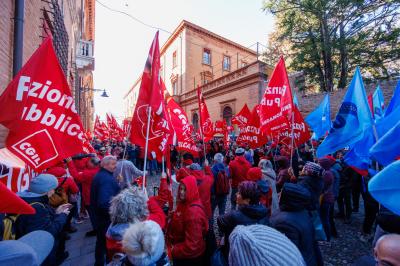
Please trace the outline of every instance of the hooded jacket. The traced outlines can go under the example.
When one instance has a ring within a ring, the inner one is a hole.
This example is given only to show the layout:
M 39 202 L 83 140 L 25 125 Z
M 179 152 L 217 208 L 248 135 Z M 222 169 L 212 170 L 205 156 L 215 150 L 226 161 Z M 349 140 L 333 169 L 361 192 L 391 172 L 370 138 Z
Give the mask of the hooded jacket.
M 229 170 L 230 176 L 232 180 L 232 188 L 236 189 L 241 182 L 246 180 L 247 174 L 248 171 L 251 167 L 250 163 L 246 160 L 244 156 L 236 156 L 234 160 L 229 163 Z
M 190 172 L 192 176 L 196 177 L 197 186 L 200 199 L 204 207 L 205 212 L 208 218 L 211 218 L 212 214 L 211 203 L 211 191 L 214 180 L 212 176 L 204 173 L 204 172 L 200 167 L 198 164 L 193 164 L 192 163 Z
M 301 253 L 307 265 L 312 266 L 317 265 L 316 255 L 314 250 L 314 229 L 311 218 L 306 209 L 308 207 L 311 196 L 310 192 L 303 186 L 295 184 L 286 184 L 283 189 L 279 204 L 280 210 L 272 215 L 271 222 L 272 227 L 284 234 L 295 244 Z
M 204 254 L 206 247 L 205 239 L 208 229 L 208 219 L 204 211 L 204 208 L 200 200 L 195 177 L 191 176 L 188 176 L 181 180 L 181 183 L 185 185 L 186 189 L 186 196 L 185 201 L 179 202 L 177 208 L 173 214 L 167 228 L 167 244 L 173 259 L 183 259 L 196 258 L 201 256 Z
M 323 203 L 333 204 L 335 200 L 334 191 L 333 193 L 334 180 L 334 176 L 331 170 L 330 170 L 332 166 L 335 162 L 327 158 L 322 158 L 318 160 L 318 161 L 322 168 L 325 170 L 322 176 L 324 181 L 323 193 L 322 200 Z
M 213 185 L 211 190 L 211 194 L 214 195 L 215 195 L 216 183 L 219 171 L 225 171 L 226 174 L 228 175 L 226 171 L 226 169 L 224 164 L 222 163 L 216 163 L 212 166 L 211 170 L 213 175 Z
M 21 237 L 31 232 L 38 230 L 42 230 L 46 231 L 50 233 L 57 239 L 59 238 L 59 235 L 62 231 L 67 219 L 67 215 L 63 213 L 59 214 L 56 214 L 53 208 L 48 204 L 49 200 L 47 195 L 43 195 L 26 191 L 18 193 L 18 194 L 22 199 L 33 207 L 36 211 L 36 213 L 31 215 L 19 215 L 16 222 L 17 234 L 17 238 Z
M 79 182 L 82 186 L 82 199 L 85 206 L 89 206 L 90 204 L 90 194 L 91 186 L 94 176 L 96 175 L 100 168 L 99 167 L 91 168 L 85 167 L 82 171 L 78 171 L 78 169 L 75 164 L 75 162 L 69 162 L 68 165 L 69 172 L 76 182 Z

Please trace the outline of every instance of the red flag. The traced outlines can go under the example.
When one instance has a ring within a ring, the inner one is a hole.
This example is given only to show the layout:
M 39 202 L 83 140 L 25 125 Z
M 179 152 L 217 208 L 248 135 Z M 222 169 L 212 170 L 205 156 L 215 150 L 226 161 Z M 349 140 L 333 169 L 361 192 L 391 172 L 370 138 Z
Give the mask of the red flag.
M 177 150 L 189 152 L 190 153 L 197 157 L 199 151 L 192 137 L 193 131 L 186 114 L 182 108 L 174 101 L 172 97 L 167 97 L 167 111 L 169 115 L 171 123 L 176 135 L 177 141 Z
M 197 90 L 199 107 L 200 119 L 200 128 L 201 132 L 203 135 L 204 141 L 207 142 L 213 138 L 214 133 L 213 124 L 210 117 L 202 92 L 200 87 L 198 87 Z
M 279 142 L 285 144 L 289 147 L 291 146 L 292 128 L 293 125 L 294 145 L 296 147 L 298 147 L 308 141 L 311 137 L 308 127 L 303 118 L 303 117 L 300 112 L 296 106 L 295 105 L 293 109 L 294 115 L 294 124 L 290 123 L 289 124 L 289 128 L 288 128 L 284 131 L 280 132 L 278 136 Z
M 371 92 L 368 96 L 368 104 L 373 118 L 374 118 L 374 114 L 373 99 L 373 95 Z
M 242 145 L 246 143 L 253 149 L 258 148 L 267 143 L 268 139 L 266 135 L 260 130 L 260 120 L 259 113 L 260 105 L 256 105 L 253 109 L 251 114 L 251 118 L 245 127 L 242 128 L 236 142 L 237 142 L 238 145 Z
M 150 116 L 149 132 L 148 137 L 148 152 L 154 151 L 157 155 L 157 160 L 160 160 L 166 149 L 171 133 L 170 125 L 165 112 L 165 103 L 162 88 L 161 80 L 159 76 L 159 71 L 160 65 L 159 60 L 159 53 L 158 32 L 157 32 L 150 49 L 148 58 L 142 76 L 138 100 L 136 104 L 131 123 L 131 133 L 129 138 L 131 142 L 136 144 L 144 148 L 145 146 L 147 133 L 148 117 Z
M 0 213 L 26 214 L 35 214 L 36 212 L 34 208 L 18 196 L 13 192 L 7 188 L 4 184 L 0 182 Z
M 87 152 L 84 148 L 85 136 L 80 118 L 78 114 L 66 79 L 54 51 L 52 40 L 48 37 L 31 57 L 11 82 L 0 97 L 0 106 L 7 111 L 0 112 L 0 123 L 10 130 L 6 143 L 8 149 L 35 169 L 44 169 L 50 167 L 64 159 L 78 153 Z
M 261 129 L 268 134 L 275 131 L 279 132 L 288 128 L 288 121 L 290 121 L 293 108 L 293 99 L 289 81 L 283 57 L 281 57 L 273 72 L 270 80 L 264 94 L 261 104 L 260 115 Z
M 99 139 L 103 141 L 105 138 L 105 133 L 103 128 L 100 122 L 99 117 L 97 114 L 96 117 L 94 127 L 94 136 Z
M 129 131 L 129 127 L 130 121 L 128 119 L 124 119 L 123 122 L 123 130 L 125 133 L 125 135 L 128 135 Z
M 237 124 L 240 129 L 246 126 L 251 118 L 251 113 L 247 105 L 248 104 L 245 104 L 239 113 L 235 115 L 232 119 L 232 124 Z

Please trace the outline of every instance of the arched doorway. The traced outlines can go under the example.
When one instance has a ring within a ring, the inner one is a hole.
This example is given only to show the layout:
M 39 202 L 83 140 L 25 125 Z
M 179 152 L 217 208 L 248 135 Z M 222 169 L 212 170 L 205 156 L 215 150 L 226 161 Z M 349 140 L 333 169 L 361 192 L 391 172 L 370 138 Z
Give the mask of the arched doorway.
M 230 126 L 231 126 L 232 115 L 233 111 L 232 113 L 232 108 L 230 106 L 226 106 L 225 108 L 224 106 L 223 113 L 223 120 L 225 120 L 227 125 Z
M 192 118 L 192 124 L 194 128 L 194 130 L 196 130 L 197 131 L 199 127 L 199 117 L 197 113 L 193 113 Z

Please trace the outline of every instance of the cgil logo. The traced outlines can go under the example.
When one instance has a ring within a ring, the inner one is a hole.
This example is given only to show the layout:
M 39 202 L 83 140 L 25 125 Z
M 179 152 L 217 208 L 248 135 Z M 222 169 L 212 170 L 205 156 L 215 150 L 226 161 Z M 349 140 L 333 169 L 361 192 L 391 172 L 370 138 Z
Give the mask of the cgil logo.
M 46 163 L 58 157 L 58 153 L 53 141 L 50 135 L 46 129 L 43 129 L 32 134 L 28 136 L 16 143 L 11 147 L 14 150 L 20 155 L 27 160 L 36 168 L 37 168 Z

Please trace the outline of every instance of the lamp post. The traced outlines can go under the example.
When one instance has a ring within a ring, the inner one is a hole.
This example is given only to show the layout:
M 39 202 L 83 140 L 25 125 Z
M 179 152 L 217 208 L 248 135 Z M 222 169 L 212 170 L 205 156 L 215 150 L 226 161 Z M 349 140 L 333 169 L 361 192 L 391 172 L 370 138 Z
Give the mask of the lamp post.
M 81 112 L 81 105 L 80 107 L 81 100 L 81 96 L 82 92 L 87 92 L 91 91 L 98 92 L 102 91 L 101 97 L 109 97 L 105 89 L 101 90 L 102 89 L 96 89 L 88 87 L 79 87 L 78 94 L 78 105 L 77 103 L 78 110 L 77 110 L 80 117 L 83 118 Z M 82 119 L 85 121 L 83 121 L 85 128 L 87 128 L 86 121 L 86 119 Z

